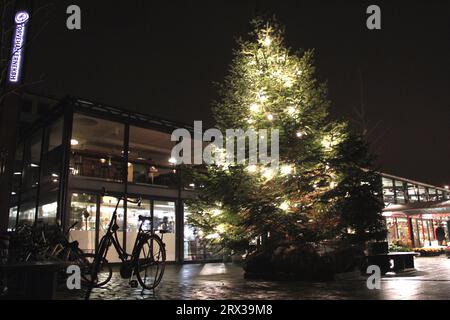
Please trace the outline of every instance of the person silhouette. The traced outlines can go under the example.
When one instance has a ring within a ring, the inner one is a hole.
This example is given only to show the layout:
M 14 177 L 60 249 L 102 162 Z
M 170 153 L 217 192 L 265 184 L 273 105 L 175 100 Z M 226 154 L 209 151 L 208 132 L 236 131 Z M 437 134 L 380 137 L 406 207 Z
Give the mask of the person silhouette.
M 435 234 L 436 232 L 436 237 L 439 246 L 442 246 L 445 239 L 446 239 L 445 235 L 445 231 L 441 224 L 436 229 Z

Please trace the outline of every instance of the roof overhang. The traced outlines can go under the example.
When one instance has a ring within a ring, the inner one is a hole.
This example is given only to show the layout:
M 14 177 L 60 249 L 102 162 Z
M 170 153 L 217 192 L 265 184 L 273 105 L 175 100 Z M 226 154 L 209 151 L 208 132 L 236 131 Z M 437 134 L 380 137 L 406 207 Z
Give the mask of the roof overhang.
M 422 215 L 426 214 L 443 215 L 450 215 L 450 199 L 445 201 L 422 202 L 403 204 L 390 204 L 386 206 L 383 210 L 383 215 L 387 216 L 394 215 Z

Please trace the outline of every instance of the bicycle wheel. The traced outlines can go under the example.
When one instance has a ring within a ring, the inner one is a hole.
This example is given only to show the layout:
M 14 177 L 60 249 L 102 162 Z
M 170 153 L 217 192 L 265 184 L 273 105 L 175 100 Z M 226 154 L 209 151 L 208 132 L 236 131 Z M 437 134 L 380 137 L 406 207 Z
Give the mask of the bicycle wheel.
M 157 287 L 161 281 L 164 273 L 166 257 L 165 245 L 159 237 L 155 235 L 151 235 L 142 239 L 139 244 L 138 247 L 139 258 L 137 260 L 135 273 L 139 282 L 144 289 L 151 290 Z
M 84 279 L 90 286 L 95 287 L 100 287 L 108 283 L 112 276 L 112 269 L 107 260 L 106 257 L 109 246 L 109 239 L 104 238 L 100 241 L 99 248 L 97 254 L 92 255 L 92 263 L 89 263 L 89 268 L 85 274 Z
M 95 254 L 88 254 L 84 253 L 81 249 L 77 248 L 72 250 L 71 255 L 69 259 L 73 262 L 80 267 L 81 275 L 81 279 L 84 284 L 90 285 L 93 283 L 92 278 L 92 272 L 93 262 L 95 258 Z M 97 279 L 94 283 L 94 287 L 100 287 L 108 283 L 112 276 L 112 267 L 105 258 L 103 258 L 98 269 L 97 274 Z

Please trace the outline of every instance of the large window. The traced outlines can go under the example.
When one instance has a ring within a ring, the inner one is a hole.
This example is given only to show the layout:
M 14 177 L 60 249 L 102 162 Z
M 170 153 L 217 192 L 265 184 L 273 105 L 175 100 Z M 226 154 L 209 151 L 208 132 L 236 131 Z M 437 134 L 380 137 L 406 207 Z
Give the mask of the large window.
M 175 202 L 159 201 L 154 201 L 154 217 L 153 226 L 155 231 L 162 230 L 166 232 L 163 236 L 163 241 L 166 246 L 166 259 L 169 261 L 175 261 L 175 231 L 176 233 L 175 224 Z
M 61 169 L 63 121 L 61 117 L 48 127 L 45 131 L 45 136 L 43 148 L 39 196 L 38 219 L 48 223 L 54 223 L 57 217 L 59 184 L 60 183 Z
M 383 197 L 385 204 L 391 204 L 395 203 L 394 190 L 393 180 L 384 177 L 382 178 L 383 190 Z
M 21 187 L 23 167 L 23 154 L 24 144 L 20 143 L 17 147 L 15 157 L 14 170 L 12 190 L 10 201 L 9 220 L 8 226 L 8 230 L 11 231 L 16 227 L 18 209 L 19 201 L 19 196 L 21 192 Z
M 174 144 L 171 140 L 169 134 L 153 130 L 130 126 L 129 145 L 128 182 L 170 186 L 174 186 L 177 182 L 173 163 L 171 163 L 171 151 Z
M 99 240 L 105 234 L 111 220 L 112 215 L 118 202 L 118 198 L 107 196 L 105 196 L 100 198 L 100 205 L 99 228 Z M 118 207 L 117 212 L 117 223 L 119 227 L 117 234 L 120 246 L 123 246 L 124 228 L 124 211 L 123 200 Z M 109 250 L 107 256 L 108 261 L 113 262 L 119 262 L 120 260 L 118 254 L 113 246 Z
M 95 252 L 96 227 L 97 205 L 96 196 L 94 195 L 82 193 L 72 193 L 70 212 L 69 218 L 70 216 L 69 226 L 73 226 L 70 232 L 71 241 L 75 240 L 79 242 L 79 247 L 86 252 Z
M 438 200 L 437 191 L 437 190 L 433 188 L 429 188 L 428 190 L 429 198 L 430 201 L 436 201 Z
M 124 125 L 120 123 L 109 121 L 78 114 L 74 114 L 73 129 L 71 141 L 72 153 L 70 169 L 72 175 L 79 176 L 99 178 L 112 181 L 122 181 L 123 170 L 122 172 L 124 149 Z
M 407 185 L 407 189 L 409 202 L 418 202 L 419 200 L 419 194 L 418 187 L 415 185 L 408 183 Z
M 24 163 L 21 193 L 21 200 L 19 216 L 19 223 L 25 223 L 29 224 L 33 223 L 35 219 L 37 195 L 39 180 L 42 137 L 42 130 L 39 130 L 30 137 L 25 143 L 24 154 Z
M 396 218 L 395 221 L 396 221 L 397 235 L 398 239 L 401 241 L 403 245 L 408 246 L 412 246 L 407 218 Z
M 428 195 L 427 191 L 425 187 L 419 185 L 418 188 L 419 195 L 420 199 L 420 201 L 425 202 L 429 201 L 428 196 Z
M 139 220 L 139 216 L 151 217 L 151 200 L 142 200 L 141 206 L 130 202 L 128 202 L 127 207 L 127 233 L 126 238 L 127 244 L 126 248 L 127 252 L 131 253 L 136 239 L 140 223 Z M 143 226 L 143 230 L 150 230 L 151 226 L 150 221 L 145 221 Z M 131 199 L 135 201 L 137 199 Z
M 398 180 L 395 180 L 395 185 L 396 199 L 396 203 L 399 204 L 405 204 L 406 202 L 405 187 L 403 182 Z
M 194 226 L 189 223 L 189 217 L 191 214 L 188 207 L 185 206 L 184 211 L 184 261 L 202 261 L 215 260 L 222 259 L 221 252 L 220 248 L 216 245 L 214 245 L 204 237 L 203 233 L 198 229 Z
M 16 206 L 9 208 L 9 218 L 8 227 L 8 231 L 11 231 L 15 229 L 17 220 L 17 213 L 18 207 Z

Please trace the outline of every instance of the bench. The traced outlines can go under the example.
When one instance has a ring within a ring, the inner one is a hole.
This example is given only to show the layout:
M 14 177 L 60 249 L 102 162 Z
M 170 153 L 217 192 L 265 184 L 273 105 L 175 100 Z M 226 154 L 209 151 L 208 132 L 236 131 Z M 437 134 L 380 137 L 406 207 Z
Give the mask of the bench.
M 57 285 L 57 274 L 64 268 L 63 264 L 55 262 L 28 262 L 24 263 L 19 263 L 0 265 L 0 277 L 7 279 L 8 292 L 6 298 L 9 299 L 40 299 L 49 300 L 54 298 Z
M 403 271 L 406 269 L 414 269 L 414 257 L 420 254 L 413 252 L 393 252 L 391 253 L 383 253 L 371 255 L 367 256 L 368 265 L 377 265 L 380 267 L 382 274 L 384 274 L 390 271 L 399 272 Z

